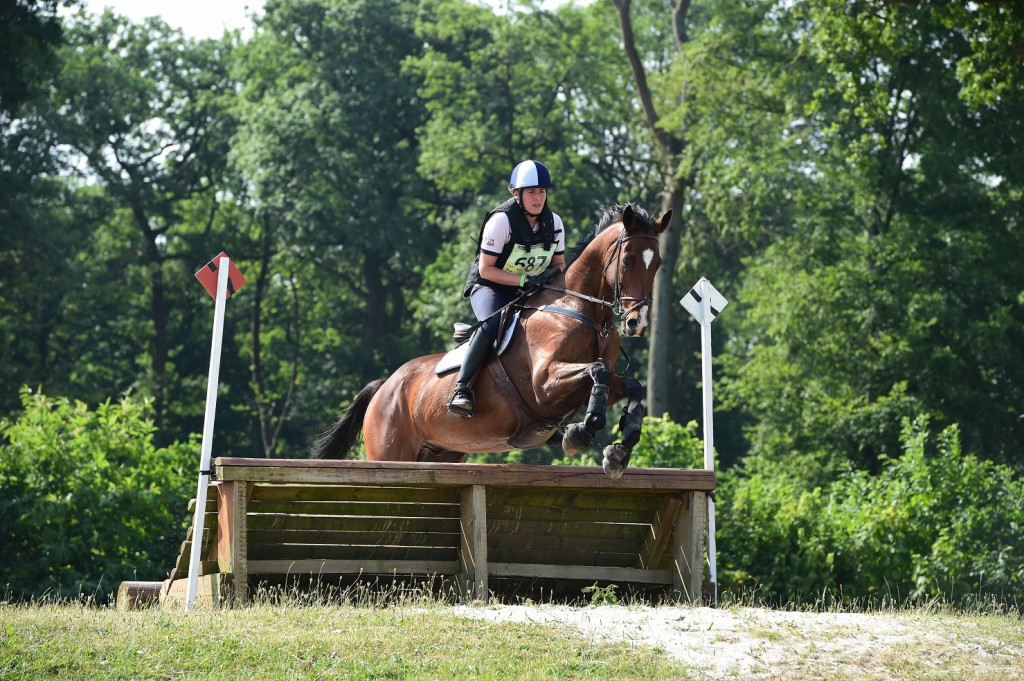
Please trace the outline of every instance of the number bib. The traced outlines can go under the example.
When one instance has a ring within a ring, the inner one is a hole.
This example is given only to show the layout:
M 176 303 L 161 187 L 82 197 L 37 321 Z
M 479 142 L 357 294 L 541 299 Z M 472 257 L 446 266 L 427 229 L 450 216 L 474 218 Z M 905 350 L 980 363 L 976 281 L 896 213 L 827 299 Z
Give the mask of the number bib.
M 544 249 L 542 244 L 533 246 L 528 252 L 522 244 L 516 243 L 502 269 L 507 272 L 519 275 L 533 275 L 542 273 L 546 270 L 552 259 L 557 245 L 553 242 L 548 249 Z

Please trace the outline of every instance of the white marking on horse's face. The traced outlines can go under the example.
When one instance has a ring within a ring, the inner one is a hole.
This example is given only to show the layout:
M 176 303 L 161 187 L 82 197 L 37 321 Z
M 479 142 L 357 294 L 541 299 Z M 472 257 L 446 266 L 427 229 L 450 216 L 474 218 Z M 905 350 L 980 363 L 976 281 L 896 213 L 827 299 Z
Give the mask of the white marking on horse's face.
M 654 253 L 653 249 L 645 249 L 642 254 L 642 257 L 646 267 L 649 269 L 654 257 Z

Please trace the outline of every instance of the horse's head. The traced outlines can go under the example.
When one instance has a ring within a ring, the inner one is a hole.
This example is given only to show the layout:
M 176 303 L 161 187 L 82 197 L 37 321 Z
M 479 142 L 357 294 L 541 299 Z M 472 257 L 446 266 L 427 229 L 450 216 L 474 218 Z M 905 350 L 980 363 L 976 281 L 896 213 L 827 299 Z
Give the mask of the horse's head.
M 629 203 L 621 211 L 621 229 L 607 244 L 604 273 L 605 280 L 615 293 L 613 304 L 620 317 L 619 331 L 626 336 L 642 336 L 650 325 L 650 313 L 655 275 L 661 264 L 658 235 L 666 229 L 671 219 L 671 209 L 655 222 L 644 210 Z

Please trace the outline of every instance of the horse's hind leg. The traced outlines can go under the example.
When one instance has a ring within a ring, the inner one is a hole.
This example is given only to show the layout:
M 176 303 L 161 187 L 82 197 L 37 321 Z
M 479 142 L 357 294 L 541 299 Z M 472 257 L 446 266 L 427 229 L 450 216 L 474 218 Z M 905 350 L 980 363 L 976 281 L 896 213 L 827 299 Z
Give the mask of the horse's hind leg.
M 627 465 L 634 447 L 640 439 L 643 418 L 646 411 L 642 403 L 645 391 L 638 380 L 631 378 L 626 378 L 624 384 L 627 400 L 619 425 L 622 440 L 605 447 L 603 454 L 603 467 L 606 475 L 616 480 L 621 477 Z
M 588 404 L 584 422 L 571 424 L 566 430 L 562 442 L 562 446 L 567 455 L 573 455 L 590 444 L 597 432 L 605 426 L 608 400 L 609 386 L 612 374 L 600 361 L 589 366 L 589 371 L 594 383 Z

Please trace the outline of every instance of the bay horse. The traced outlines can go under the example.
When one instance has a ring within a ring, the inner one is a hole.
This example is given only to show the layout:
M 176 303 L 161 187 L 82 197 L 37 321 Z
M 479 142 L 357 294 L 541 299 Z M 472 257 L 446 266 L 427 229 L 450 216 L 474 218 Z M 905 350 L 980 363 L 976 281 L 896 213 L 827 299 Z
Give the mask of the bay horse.
M 604 473 L 617 480 L 623 473 L 642 429 L 644 387 L 637 380 L 614 373 L 622 336 L 642 336 L 649 326 L 654 276 L 661 263 L 658 237 L 670 223 L 671 209 L 657 220 L 633 203 L 606 208 L 595 235 L 569 267 L 515 307 L 519 313 L 509 324 L 515 328 L 510 342 L 500 355 L 493 353 L 475 380 L 476 404 L 473 417 L 456 416 L 445 408 L 454 388 L 456 371 L 435 373 L 445 353 L 411 359 L 385 380 L 380 378 L 366 385 L 341 417 L 313 446 L 312 457 L 323 459 L 345 458 L 362 430 L 367 460 L 464 462 L 466 453 L 507 451 L 538 446 L 548 441 L 586 405 L 584 422 L 568 425 L 562 438 L 562 449 L 570 456 L 587 446 L 606 422 L 606 408 L 624 397 L 628 399 L 620 422 L 621 440 L 604 448 Z

